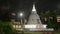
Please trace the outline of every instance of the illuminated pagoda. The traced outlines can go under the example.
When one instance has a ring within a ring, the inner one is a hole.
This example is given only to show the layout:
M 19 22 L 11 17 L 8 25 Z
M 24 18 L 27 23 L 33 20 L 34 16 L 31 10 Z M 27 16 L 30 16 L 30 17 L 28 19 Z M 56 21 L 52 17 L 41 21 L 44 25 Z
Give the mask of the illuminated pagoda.
M 46 27 L 47 25 L 42 24 L 42 23 L 38 14 L 37 13 L 37 12 L 35 8 L 35 2 L 33 5 L 32 11 L 29 17 L 29 19 L 26 25 L 24 25 L 25 27 L 23 28 L 28 29 L 30 30 L 28 31 L 53 31 L 54 29 L 53 28 L 49 29 L 51 28 L 47 29 Z

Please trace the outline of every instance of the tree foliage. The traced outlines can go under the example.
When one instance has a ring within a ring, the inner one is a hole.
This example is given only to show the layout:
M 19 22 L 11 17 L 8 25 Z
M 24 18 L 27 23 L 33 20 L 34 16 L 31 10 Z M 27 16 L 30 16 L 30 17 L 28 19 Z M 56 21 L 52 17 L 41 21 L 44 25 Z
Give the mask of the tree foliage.
M 58 13 L 59 12 L 55 10 L 51 12 L 52 11 L 47 10 L 49 11 L 46 11 L 44 14 L 43 11 L 40 15 L 40 17 L 48 19 L 47 20 L 47 26 L 48 28 L 52 28 L 56 29 L 58 27 L 57 24 L 58 26 L 57 22 L 57 18 L 56 18 Z M 52 18 L 51 19 L 51 17 L 52 17 Z
M 11 22 L 0 22 L 0 34 L 13 34 L 14 29 L 13 26 Z
M 56 25 L 58 25 L 57 22 L 57 18 L 56 18 L 58 13 L 55 9 L 54 11 L 49 13 L 51 13 L 52 20 L 50 17 L 47 22 L 47 27 L 50 28 L 54 28 L 56 30 L 58 26 Z

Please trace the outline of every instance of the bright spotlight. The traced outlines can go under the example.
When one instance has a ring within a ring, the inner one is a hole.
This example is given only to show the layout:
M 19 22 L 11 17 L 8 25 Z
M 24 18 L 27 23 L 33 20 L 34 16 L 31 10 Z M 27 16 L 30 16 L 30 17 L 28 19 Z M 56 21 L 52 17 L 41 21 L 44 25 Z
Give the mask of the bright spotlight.
M 18 14 L 22 17 L 23 15 L 23 13 Z

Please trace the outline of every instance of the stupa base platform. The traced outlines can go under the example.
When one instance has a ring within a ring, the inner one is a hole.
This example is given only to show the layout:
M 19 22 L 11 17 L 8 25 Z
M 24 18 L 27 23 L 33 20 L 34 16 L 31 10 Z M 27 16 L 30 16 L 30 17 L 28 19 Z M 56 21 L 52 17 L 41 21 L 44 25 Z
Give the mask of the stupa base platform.
M 15 29 L 19 31 L 25 30 L 23 31 L 37 31 L 35 32 L 42 31 L 40 32 L 44 31 L 42 32 L 46 31 L 46 32 L 50 31 L 54 31 L 54 29 L 52 28 L 46 29 L 48 28 L 38 28 L 40 29 L 35 28 L 31 28 L 29 29 L 26 28 L 22 29 Z
M 31 28 L 27 30 L 32 31 L 54 31 L 54 29 L 52 28 L 46 29 L 48 28 L 38 28 L 40 29 L 34 28 L 33 29 Z

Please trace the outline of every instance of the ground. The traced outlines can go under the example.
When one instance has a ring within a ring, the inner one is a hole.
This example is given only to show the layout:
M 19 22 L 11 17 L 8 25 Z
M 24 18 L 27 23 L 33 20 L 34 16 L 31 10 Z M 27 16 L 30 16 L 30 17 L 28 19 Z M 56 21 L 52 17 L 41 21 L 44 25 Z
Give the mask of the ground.
M 23 33 L 21 32 L 19 34 L 21 33 L 21 34 L 45 34 L 41 32 L 25 32 Z M 55 34 L 60 34 L 60 32 L 56 31 L 53 32 L 53 34 L 55 33 Z M 45 32 L 45 33 L 47 33 Z

